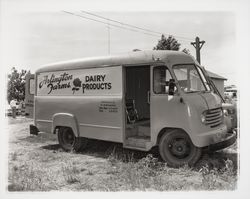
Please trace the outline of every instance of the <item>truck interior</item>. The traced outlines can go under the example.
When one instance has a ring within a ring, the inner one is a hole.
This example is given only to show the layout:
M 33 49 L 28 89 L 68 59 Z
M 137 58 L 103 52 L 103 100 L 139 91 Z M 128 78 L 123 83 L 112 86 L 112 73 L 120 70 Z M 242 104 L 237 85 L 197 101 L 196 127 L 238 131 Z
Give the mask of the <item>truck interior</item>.
M 150 98 L 150 66 L 130 66 L 125 68 L 125 100 L 126 127 L 125 134 L 125 146 L 131 148 L 136 148 L 138 149 L 146 147 L 146 143 L 150 141 Z

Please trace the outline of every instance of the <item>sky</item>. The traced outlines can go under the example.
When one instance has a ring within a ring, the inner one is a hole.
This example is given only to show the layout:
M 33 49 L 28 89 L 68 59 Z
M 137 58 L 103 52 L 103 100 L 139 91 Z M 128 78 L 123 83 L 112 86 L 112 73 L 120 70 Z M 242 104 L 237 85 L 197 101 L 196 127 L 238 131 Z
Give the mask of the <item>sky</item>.
M 99 19 L 80 12 L 83 10 L 108 18 L 139 27 L 166 34 L 166 36 L 173 35 L 181 45 L 181 49 L 185 48 L 189 49 L 192 55 L 195 56 L 195 48 L 189 43 L 195 40 L 196 35 L 206 42 L 201 50 L 201 64 L 207 69 L 228 79 L 225 83 L 226 85 L 237 84 L 237 70 L 235 56 L 236 34 L 236 18 L 235 13 L 228 11 L 202 11 L 142 10 L 117 10 L 110 8 L 110 10 L 86 9 L 85 6 L 76 8 L 68 7 L 61 9 L 54 6 L 48 8 L 38 9 L 39 8 L 32 9 L 32 2 L 27 0 L 25 6 L 17 1 L 12 0 L 5 5 L 6 9 L 3 15 L 2 35 L 4 47 L 3 56 L 4 67 L 8 70 L 12 67 L 29 70 L 33 73 L 42 65 L 54 62 L 87 57 L 107 55 L 132 51 L 133 49 L 150 50 L 155 46 L 160 38 L 160 35 L 153 36 L 109 26 L 109 30 L 107 25 L 65 13 L 64 10 L 99 20 Z

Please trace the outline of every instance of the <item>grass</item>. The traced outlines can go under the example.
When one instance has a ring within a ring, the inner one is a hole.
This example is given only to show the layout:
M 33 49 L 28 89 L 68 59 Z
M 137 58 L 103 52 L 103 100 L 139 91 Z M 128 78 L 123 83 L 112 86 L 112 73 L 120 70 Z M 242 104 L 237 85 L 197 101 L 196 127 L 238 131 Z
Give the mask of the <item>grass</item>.
M 9 171 L 12 173 L 10 181 L 13 182 L 8 186 L 8 190 L 11 191 L 27 191 L 25 190 L 36 191 L 42 190 L 44 189 L 44 185 L 45 184 L 41 183 L 42 179 L 42 177 L 41 173 L 37 173 L 36 170 L 31 167 L 27 164 L 19 166 L 15 166 Z
M 132 157 L 128 162 L 121 159 L 120 160 L 115 158 L 115 155 L 111 154 L 109 158 L 110 163 L 113 168 L 111 180 L 106 183 L 106 190 L 118 191 L 127 190 L 132 191 L 141 190 L 145 191 L 150 190 L 164 191 L 187 190 L 233 190 L 236 188 L 237 180 L 237 173 L 235 169 L 234 163 L 229 159 L 222 162 L 221 161 L 222 165 L 216 165 L 220 167 L 209 168 L 207 164 L 202 166 L 201 168 L 197 167 L 191 168 L 187 166 L 177 169 L 171 168 L 167 166 L 167 164 L 160 161 L 151 154 L 150 154 L 143 158 L 138 161 L 134 161 Z
M 55 136 L 42 133 L 37 136 L 30 136 L 28 133 L 28 124 L 32 121 L 20 121 L 16 122 L 11 122 L 9 128 L 10 137 L 9 148 L 9 160 L 8 191 L 51 191 L 55 190 L 72 191 L 166 191 L 211 190 L 235 190 L 237 187 L 238 167 L 237 160 L 237 146 L 233 145 L 230 149 L 210 154 L 204 155 L 195 167 L 191 168 L 187 166 L 177 169 L 168 167 L 168 165 L 160 160 L 158 153 L 153 150 L 148 153 L 124 149 L 121 144 L 99 141 L 91 141 L 87 149 L 79 153 L 67 153 L 61 150 L 57 143 Z
M 82 171 L 80 170 L 76 166 L 72 165 L 74 166 L 70 165 L 65 165 L 67 166 L 62 167 L 62 169 L 65 181 L 70 184 L 78 183 L 80 182 L 79 173 Z

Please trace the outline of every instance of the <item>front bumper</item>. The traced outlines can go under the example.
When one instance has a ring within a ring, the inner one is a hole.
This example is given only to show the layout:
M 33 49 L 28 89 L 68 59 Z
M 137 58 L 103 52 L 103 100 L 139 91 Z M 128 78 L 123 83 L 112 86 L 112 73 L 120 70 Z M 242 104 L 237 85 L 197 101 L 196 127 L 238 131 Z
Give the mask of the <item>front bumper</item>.
M 221 141 L 217 143 L 213 144 L 210 145 L 204 148 L 205 150 L 212 151 L 217 151 L 228 147 L 235 143 L 235 142 L 237 138 L 237 134 L 235 130 L 234 130 L 231 132 L 227 133 L 226 137 Z
M 228 134 L 228 130 L 226 125 L 224 124 L 217 128 L 207 131 L 200 133 L 196 136 L 194 136 L 192 140 L 195 146 L 200 147 L 205 147 L 213 144 L 218 143 L 222 141 L 226 138 Z

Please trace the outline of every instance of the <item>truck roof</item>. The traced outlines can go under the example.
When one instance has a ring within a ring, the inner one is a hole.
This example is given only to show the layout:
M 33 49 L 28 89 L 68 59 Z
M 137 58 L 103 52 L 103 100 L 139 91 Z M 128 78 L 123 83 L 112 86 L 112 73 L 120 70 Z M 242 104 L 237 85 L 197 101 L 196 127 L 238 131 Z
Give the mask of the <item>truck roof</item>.
M 49 64 L 43 66 L 35 72 L 37 73 L 53 71 L 69 70 L 74 69 L 92 68 L 101 67 L 115 66 L 128 65 L 126 66 L 132 65 L 140 65 L 158 62 L 164 62 L 173 64 L 178 63 L 193 63 L 197 61 L 191 56 L 179 51 L 163 50 L 151 50 L 147 51 L 139 51 L 120 54 L 106 56 L 85 58 L 72 60 L 60 62 Z

